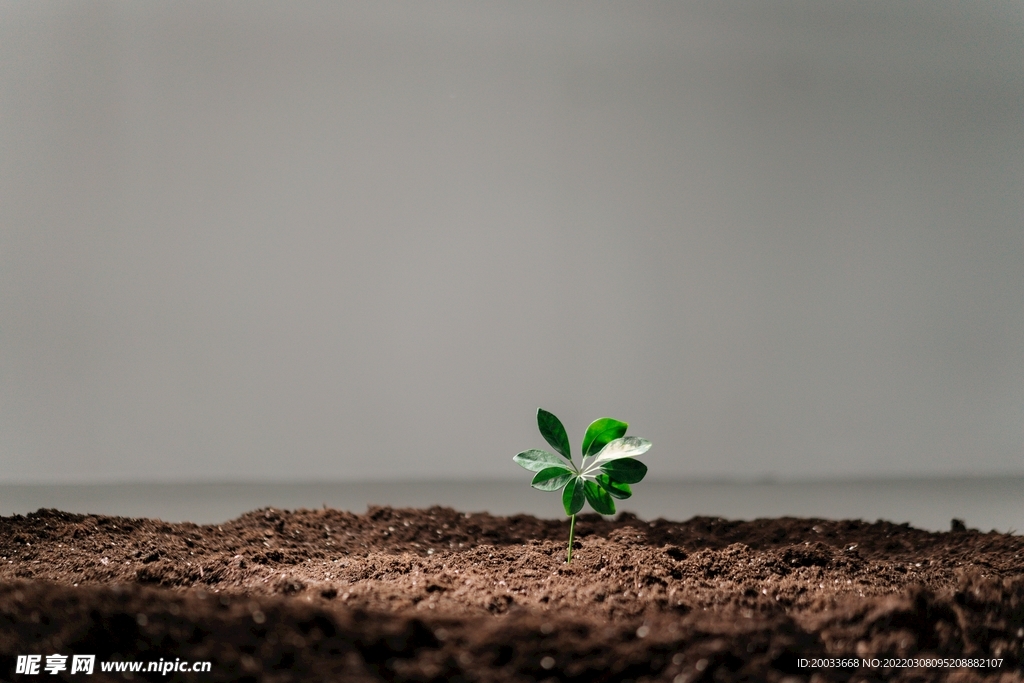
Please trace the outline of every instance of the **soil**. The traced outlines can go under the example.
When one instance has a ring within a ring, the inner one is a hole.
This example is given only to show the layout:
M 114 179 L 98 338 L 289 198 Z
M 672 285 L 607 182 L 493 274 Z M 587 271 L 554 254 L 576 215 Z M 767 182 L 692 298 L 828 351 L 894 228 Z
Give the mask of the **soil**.
M 170 524 L 155 520 L 75 515 L 52 510 L 0 518 L 0 680 L 122 681 L 132 673 L 103 673 L 99 661 L 210 660 L 209 673 L 135 673 L 133 679 L 172 681 L 672 681 L 1023 680 L 1024 672 L 1024 537 L 963 529 L 939 534 L 885 522 L 782 518 L 747 522 L 698 517 L 685 522 L 579 516 L 573 563 L 565 564 L 567 521 L 461 513 L 448 508 L 408 509 L 372 507 L 363 516 L 336 510 L 258 510 L 221 525 Z M 95 673 L 17 674 L 15 655 L 96 654 Z M 880 659 L 835 669 L 812 665 L 822 657 Z M 912 659 L 952 658 L 943 666 Z

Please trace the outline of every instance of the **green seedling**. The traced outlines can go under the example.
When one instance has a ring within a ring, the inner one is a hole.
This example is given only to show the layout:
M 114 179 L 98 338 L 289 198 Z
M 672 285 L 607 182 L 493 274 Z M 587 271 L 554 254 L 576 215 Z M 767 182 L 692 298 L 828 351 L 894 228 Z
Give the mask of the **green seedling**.
M 586 431 L 581 448 L 581 463 L 578 468 L 572 458 L 566 430 L 559 419 L 548 411 L 538 409 L 537 417 L 540 433 L 557 453 L 535 449 L 520 452 L 512 459 L 522 467 L 536 473 L 531 485 L 537 489 L 547 491 L 562 490 L 562 502 L 566 514 L 571 517 L 567 558 L 567 563 L 571 563 L 574 532 L 575 516 L 583 507 L 585 500 L 599 514 L 610 515 L 616 513 L 613 498 L 626 499 L 633 495 L 629 485 L 640 482 L 647 472 L 647 466 L 633 458 L 646 452 L 652 445 L 648 440 L 633 436 L 624 436 L 629 424 L 610 418 L 601 418 L 591 423 Z

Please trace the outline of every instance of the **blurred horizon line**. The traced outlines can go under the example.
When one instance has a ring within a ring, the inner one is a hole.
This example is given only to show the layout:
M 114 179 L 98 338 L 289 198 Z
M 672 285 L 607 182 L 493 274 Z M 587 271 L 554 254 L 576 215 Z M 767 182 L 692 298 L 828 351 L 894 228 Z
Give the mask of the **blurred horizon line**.
M 519 479 L 332 482 L 253 482 L 145 483 L 0 484 L 0 516 L 31 513 L 41 509 L 55 509 L 66 513 L 219 525 L 259 509 L 314 510 L 325 508 L 361 514 L 374 507 L 411 508 L 449 507 L 467 513 L 485 512 L 496 516 L 531 515 L 539 518 L 565 519 L 560 496 L 531 488 L 527 476 Z M 1024 528 L 1024 514 L 1019 495 L 1024 476 L 931 476 L 814 480 L 646 480 L 635 486 L 632 498 L 615 502 L 618 512 L 630 512 L 642 519 L 686 520 L 696 516 L 740 520 L 785 517 L 843 520 L 884 520 L 936 531 L 950 530 L 952 519 L 961 520 L 970 528 L 1010 531 Z
M 0 481 L 0 487 L 31 487 L 48 488 L 71 487 L 144 486 L 326 486 L 371 484 L 376 485 L 402 485 L 523 483 L 523 476 L 498 477 L 430 477 L 331 479 L 244 479 L 240 478 L 196 479 L 126 479 L 65 482 L 49 480 L 11 481 Z M 874 476 L 849 474 L 843 475 L 791 477 L 782 475 L 733 476 L 726 475 L 678 477 L 646 477 L 642 483 L 731 485 L 816 484 L 848 483 L 869 484 L 889 482 L 942 482 L 947 481 L 1024 479 L 1024 471 L 1019 472 L 973 473 L 886 474 Z

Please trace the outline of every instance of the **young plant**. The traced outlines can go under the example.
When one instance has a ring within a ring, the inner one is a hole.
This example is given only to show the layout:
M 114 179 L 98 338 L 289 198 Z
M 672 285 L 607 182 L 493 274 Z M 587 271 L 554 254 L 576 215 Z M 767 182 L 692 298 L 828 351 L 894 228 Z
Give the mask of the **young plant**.
M 608 516 L 616 513 L 613 498 L 626 499 L 633 495 L 629 485 L 640 482 L 647 472 L 647 466 L 632 458 L 645 453 L 652 445 L 646 439 L 624 435 L 629 424 L 610 418 L 601 418 L 591 423 L 586 431 L 581 448 L 581 463 L 578 468 L 572 458 L 566 431 L 558 417 L 543 409 L 538 409 L 537 417 L 540 433 L 558 454 L 538 449 L 525 450 L 512 459 L 523 468 L 537 473 L 531 483 L 534 488 L 546 491 L 562 490 L 562 501 L 566 514 L 571 517 L 567 558 L 567 563 L 571 564 L 575 517 L 582 508 L 585 500 L 597 512 Z

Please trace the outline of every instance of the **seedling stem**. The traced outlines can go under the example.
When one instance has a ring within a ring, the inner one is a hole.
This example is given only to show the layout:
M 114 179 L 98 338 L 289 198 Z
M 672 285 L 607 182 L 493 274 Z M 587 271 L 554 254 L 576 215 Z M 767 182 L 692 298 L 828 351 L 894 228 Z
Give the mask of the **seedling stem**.
M 569 534 L 569 538 L 567 556 L 567 564 L 571 563 L 572 557 L 572 553 L 574 538 L 574 533 L 575 513 L 571 517 Z

